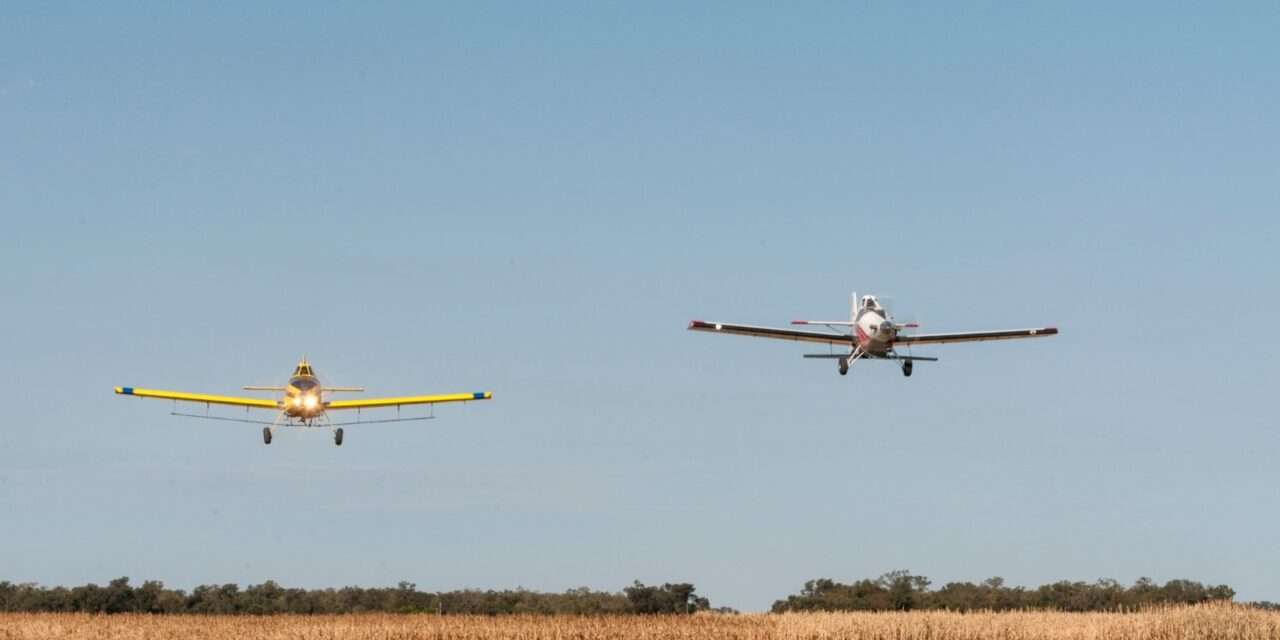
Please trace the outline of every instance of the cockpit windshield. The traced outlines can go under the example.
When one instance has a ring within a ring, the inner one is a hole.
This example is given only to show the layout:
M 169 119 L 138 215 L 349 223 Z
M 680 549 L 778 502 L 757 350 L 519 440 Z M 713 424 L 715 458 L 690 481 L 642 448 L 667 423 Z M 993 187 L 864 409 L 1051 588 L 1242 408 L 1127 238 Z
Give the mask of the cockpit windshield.
M 290 384 L 299 390 L 304 392 L 313 389 L 318 386 L 316 380 L 303 378 L 301 379 L 296 379 L 291 381 Z

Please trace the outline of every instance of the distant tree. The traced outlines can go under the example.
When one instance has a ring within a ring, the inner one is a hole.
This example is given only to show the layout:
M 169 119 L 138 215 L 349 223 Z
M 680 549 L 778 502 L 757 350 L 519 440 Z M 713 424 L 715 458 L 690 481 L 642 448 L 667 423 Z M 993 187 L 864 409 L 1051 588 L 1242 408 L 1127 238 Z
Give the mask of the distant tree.
M 666 583 L 661 586 L 647 586 L 636 580 L 633 585 L 624 589 L 624 593 L 630 603 L 632 612 L 642 614 L 673 613 L 690 613 L 710 609 L 710 603 L 706 598 L 698 597 L 695 593 L 695 587 L 688 583 Z
M 891 610 L 892 599 L 888 591 L 880 581 L 862 580 L 849 584 L 838 583 L 828 578 L 821 578 L 806 582 L 799 596 L 790 596 L 784 601 L 776 601 L 771 609 L 776 612 L 796 611 L 877 610 Z
M 285 601 L 286 590 L 273 581 L 269 580 L 261 584 L 248 586 L 238 597 L 237 610 L 244 613 L 260 615 L 286 612 Z
M 512 613 L 586 615 L 631 613 L 678 614 L 706 611 L 733 612 L 727 608 L 716 609 L 689 583 L 668 583 L 650 586 L 637 581 L 620 592 L 595 591 L 584 587 L 553 594 L 522 589 L 496 591 L 466 590 L 436 593 L 419 591 L 413 582 L 401 582 L 394 587 L 365 588 L 353 586 L 310 590 L 284 587 L 271 580 L 242 589 L 237 584 L 199 585 L 190 592 L 166 588 L 160 581 L 147 581 L 135 588 L 126 577 L 119 577 L 104 587 L 92 583 L 71 588 L 0 582 L 0 611 L 30 612 L 137 613 L 173 613 L 269 615 L 278 613 L 321 614 L 368 612 L 425 612 L 503 615 Z M 1057 609 L 1067 611 L 1090 611 L 1135 608 L 1164 603 L 1189 604 L 1234 598 L 1235 591 L 1227 585 L 1208 585 L 1188 580 L 1171 580 L 1161 586 L 1144 577 L 1127 588 L 1106 577 L 1093 583 L 1061 581 L 1031 589 L 1007 586 L 1002 578 L 991 578 L 980 583 L 952 582 L 933 592 L 928 579 L 905 571 L 892 571 L 873 580 L 864 579 L 845 584 L 826 578 L 808 580 L 800 591 L 772 604 L 775 612 L 800 611 L 948 609 L 959 610 Z M 1278 607 L 1270 602 L 1253 603 L 1253 607 Z
M 1186 580 L 1172 580 L 1162 586 L 1155 585 L 1150 579 L 1143 578 L 1127 589 L 1113 579 L 1103 578 L 1094 583 L 1061 581 L 1043 585 L 1033 590 L 1007 586 L 1002 578 L 991 578 L 981 583 L 952 582 L 935 591 L 929 591 L 929 579 L 905 571 L 895 571 L 883 575 L 875 581 L 863 580 L 845 584 L 826 578 L 807 581 L 799 593 L 774 602 L 773 612 L 798 611 L 944 609 L 963 611 L 974 610 L 1052 609 L 1067 611 L 1100 611 L 1139 607 L 1157 603 L 1195 603 L 1216 600 L 1231 600 L 1235 592 L 1227 585 L 1209 586 Z
M 884 574 L 877 580 L 877 584 L 887 592 L 890 605 L 893 610 L 911 610 L 923 603 L 923 597 L 926 596 L 930 581 L 925 577 L 912 575 L 909 571 L 899 570 Z
M 991 608 L 988 604 L 987 589 L 969 582 L 950 582 L 932 594 L 930 602 L 932 608 L 962 611 L 987 608 Z
M 142 586 L 138 587 L 134 591 L 133 611 L 145 613 L 164 613 L 162 601 L 162 597 L 164 593 L 163 583 L 156 581 L 145 581 Z
M 111 581 L 103 591 L 102 598 L 102 613 L 122 613 L 135 611 L 134 590 L 129 584 L 129 577 L 121 577 Z

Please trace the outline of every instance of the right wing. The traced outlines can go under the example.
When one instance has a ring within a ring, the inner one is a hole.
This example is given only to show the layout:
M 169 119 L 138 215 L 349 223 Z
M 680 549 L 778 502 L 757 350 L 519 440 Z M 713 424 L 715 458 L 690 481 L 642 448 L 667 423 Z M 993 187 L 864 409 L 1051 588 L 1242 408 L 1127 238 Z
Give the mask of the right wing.
M 266 409 L 280 409 L 280 403 L 275 400 L 214 395 L 124 387 L 115 387 L 116 394 L 209 404 L 217 404 Z
M 701 331 L 797 341 L 841 345 L 851 345 L 853 340 L 852 335 L 825 332 L 803 331 L 798 330 L 720 323 L 710 323 L 696 320 L 689 323 L 688 330 Z
M 1045 337 L 1058 334 L 1058 329 L 1053 327 L 1027 329 L 950 333 L 924 334 L 905 336 L 899 336 L 895 339 L 894 344 L 940 344 L 964 342 L 974 342 Z
M 353 400 L 343 400 L 329 401 L 325 403 L 325 408 L 329 410 L 371 408 L 423 404 L 430 404 L 487 400 L 492 398 L 492 392 L 474 392 L 466 393 L 378 398 L 373 398 Z

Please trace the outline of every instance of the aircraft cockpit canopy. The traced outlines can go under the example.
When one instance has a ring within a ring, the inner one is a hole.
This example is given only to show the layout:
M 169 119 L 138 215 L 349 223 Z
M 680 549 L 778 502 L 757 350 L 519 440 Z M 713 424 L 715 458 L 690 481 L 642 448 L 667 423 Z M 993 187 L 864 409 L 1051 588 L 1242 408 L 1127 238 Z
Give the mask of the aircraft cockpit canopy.
M 296 366 L 293 376 L 314 376 L 313 370 L 309 364 L 304 361 Z

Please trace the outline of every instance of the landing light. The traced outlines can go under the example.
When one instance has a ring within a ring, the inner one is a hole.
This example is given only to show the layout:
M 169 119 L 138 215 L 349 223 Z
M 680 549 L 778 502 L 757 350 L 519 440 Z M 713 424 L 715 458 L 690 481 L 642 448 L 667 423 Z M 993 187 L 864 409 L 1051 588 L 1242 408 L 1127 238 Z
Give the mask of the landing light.
M 315 408 L 317 401 L 316 397 L 313 395 L 306 395 L 303 399 L 304 406 L 309 409 Z

